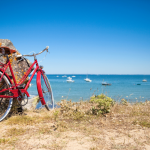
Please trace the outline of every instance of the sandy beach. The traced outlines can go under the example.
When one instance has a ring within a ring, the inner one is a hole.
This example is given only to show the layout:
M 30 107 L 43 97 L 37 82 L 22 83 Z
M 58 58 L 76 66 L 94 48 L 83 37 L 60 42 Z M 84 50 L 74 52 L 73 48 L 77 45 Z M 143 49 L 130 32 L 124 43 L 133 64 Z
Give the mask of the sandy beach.
M 94 105 L 89 102 L 72 103 L 71 101 L 66 102 L 61 105 L 61 108 L 57 108 L 48 112 L 44 109 L 27 111 L 22 115 L 16 115 L 9 118 L 0 123 L 0 149 L 5 150 L 9 149 L 20 150 L 20 149 L 25 150 L 48 150 L 46 149 L 55 150 L 118 150 L 150 150 L 150 122 L 149 118 L 150 114 L 150 102 L 132 104 L 132 105 L 128 103 L 116 104 L 112 107 L 110 112 L 104 115 L 94 115 L 90 114 L 90 111 L 93 106 Z

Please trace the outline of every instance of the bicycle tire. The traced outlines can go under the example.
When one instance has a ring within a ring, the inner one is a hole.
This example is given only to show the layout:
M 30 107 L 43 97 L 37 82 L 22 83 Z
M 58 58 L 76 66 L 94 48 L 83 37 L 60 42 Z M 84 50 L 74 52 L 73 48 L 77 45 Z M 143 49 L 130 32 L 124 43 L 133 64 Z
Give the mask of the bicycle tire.
M 13 98 L 0 98 L 0 122 L 6 118 L 10 112 L 11 109 L 13 104 Z M 0 82 L 0 90 L 9 88 L 10 86 L 10 82 L 8 78 L 4 75 L 3 76 Z M 9 91 L 1 93 L 0 94 L 1 95 L 10 95 Z M 3 73 L 1 71 L 0 74 L 0 79 Z
M 40 100 L 43 106 L 44 104 L 45 108 L 49 111 L 50 110 L 48 104 L 51 104 L 53 109 L 54 107 L 54 100 L 51 85 L 50 87 L 50 83 L 47 77 L 44 73 L 41 73 L 40 70 L 37 74 L 37 87 Z

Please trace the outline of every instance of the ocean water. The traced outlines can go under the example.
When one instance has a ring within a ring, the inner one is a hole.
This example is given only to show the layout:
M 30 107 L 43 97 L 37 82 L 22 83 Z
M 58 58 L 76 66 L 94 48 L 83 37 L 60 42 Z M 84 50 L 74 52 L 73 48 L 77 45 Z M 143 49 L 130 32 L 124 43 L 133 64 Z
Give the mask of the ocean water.
M 58 102 L 62 100 L 60 99 L 65 99 L 74 101 L 75 102 L 82 100 L 89 100 L 92 95 L 95 94 L 97 95 L 103 93 L 110 97 L 111 97 L 117 101 L 119 101 L 123 98 L 124 98 L 130 102 L 134 102 L 139 101 L 137 102 L 148 100 L 150 100 L 150 75 L 88 75 L 88 79 L 89 78 L 93 81 L 91 82 L 87 82 L 83 80 L 87 77 L 87 76 L 87 75 L 74 75 L 75 77 L 72 77 L 73 75 L 66 75 L 67 77 L 61 77 L 65 75 L 57 75 L 60 76 L 54 75 L 47 75 L 51 85 L 55 102 Z M 33 96 L 38 95 L 37 91 L 36 82 L 36 76 L 35 76 L 32 81 L 32 85 L 28 90 L 28 91 L 32 98 Z M 75 82 L 73 83 L 67 83 L 66 79 L 70 76 Z M 106 86 L 102 85 L 103 80 L 105 82 L 111 83 L 111 86 Z M 142 82 L 143 78 L 147 80 L 147 82 Z M 141 84 L 142 85 L 137 85 L 137 84 Z M 37 106 L 40 107 L 40 104 Z

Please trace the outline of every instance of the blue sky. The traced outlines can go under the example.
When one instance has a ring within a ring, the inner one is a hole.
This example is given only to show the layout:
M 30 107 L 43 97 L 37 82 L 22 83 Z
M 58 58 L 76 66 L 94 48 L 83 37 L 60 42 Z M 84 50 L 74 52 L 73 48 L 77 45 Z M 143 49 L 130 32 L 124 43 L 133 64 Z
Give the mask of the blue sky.
M 56 1 L 48 0 L 31 0 L 33 1 L 25 0 L 1 1 L 0 35 L 0 38 L 5 39 L 10 39 L 18 50 L 23 54 L 27 54 L 33 51 L 38 52 L 49 45 L 50 54 L 48 54 L 44 61 L 39 64 L 44 66 L 46 73 L 51 74 L 126 74 L 150 74 L 150 8 L 149 10 L 150 0 L 74 0 L 54 0 Z M 44 54 L 37 57 L 39 61 L 46 55 Z

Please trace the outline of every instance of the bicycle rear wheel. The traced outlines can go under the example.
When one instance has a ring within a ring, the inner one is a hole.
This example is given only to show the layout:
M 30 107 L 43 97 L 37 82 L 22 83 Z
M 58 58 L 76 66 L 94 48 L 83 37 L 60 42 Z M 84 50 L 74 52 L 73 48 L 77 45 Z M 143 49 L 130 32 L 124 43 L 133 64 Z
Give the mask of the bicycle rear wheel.
M 11 109 L 13 102 L 13 98 L 0 98 L 0 122 L 5 119 L 8 115 Z M 8 78 L 4 75 L 3 76 L 0 82 L 0 91 L 3 89 L 8 89 L 10 86 L 10 82 Z M 4 91 L 6 92 L 1 92 L 0 95 L 8 95 L 8 96 L 10 95 L 9 91 Z M 2 72 L 0 72 L 0 79 L 2 75 Z
M 49 110 L 49 105 L 52 105 L 52 109 L 54 106 L 54 100 L 52 91 L 49 81 L 47 77 L 44 73 L 41 73 L 40 70 L 37 74 L 37 87 L 39 95 L 39 97 L 41 101 L 42 105 L 44 105 L 47 110 Z

